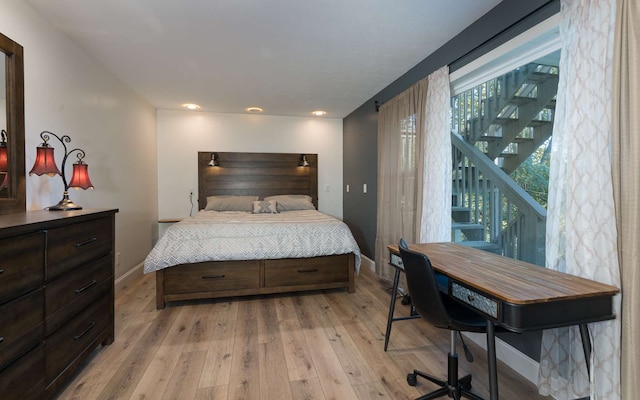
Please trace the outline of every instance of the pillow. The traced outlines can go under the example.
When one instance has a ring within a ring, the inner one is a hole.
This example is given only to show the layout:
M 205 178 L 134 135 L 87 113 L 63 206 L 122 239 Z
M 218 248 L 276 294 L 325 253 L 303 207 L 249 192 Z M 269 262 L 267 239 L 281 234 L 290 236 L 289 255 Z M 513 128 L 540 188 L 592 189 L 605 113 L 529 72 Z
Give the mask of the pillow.
M 254 214 L 261 213 L 277 213 L 277 202 L 274 200 L 265 200 L 261 201 L 255 201 L 251 204 L 253 205 L 252 211 Z
M 306 195 L 278 195 L 274 196 L 265 197 L 265 201 L 273 200 L 277 202 L 277 211 L 279 212 L 299 210 L 315 210 L 315 206 L 313 204 L 310 196 Z
M 211 211 L 241 211 L 252 212 L 252 203 L 258 199 L 258 196 L 235 196 L 230 195 L 226 196 L 207 196 L 207 204 L 204 210 Z

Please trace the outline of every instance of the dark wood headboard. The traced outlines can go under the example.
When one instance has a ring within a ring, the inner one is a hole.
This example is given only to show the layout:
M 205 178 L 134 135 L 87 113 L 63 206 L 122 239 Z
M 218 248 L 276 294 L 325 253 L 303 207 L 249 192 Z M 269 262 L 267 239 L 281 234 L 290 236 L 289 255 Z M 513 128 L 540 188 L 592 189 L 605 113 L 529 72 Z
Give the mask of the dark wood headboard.
M 303 194 L 311 196 L 313 202 L 317 210 L 318 200 L 317 154 L 305 154 L 309 166 L 305 167 L 300 166 L 302 154 L 298 153 L 254 153 L 232 152 L 215 152 L 219 166 L 208 166 L 213 152 L 198 152 L 198 210 L 205 209 L 207 196 L 224 195 L 255 195 L 262 199 L 267 196 L 286 194 Z

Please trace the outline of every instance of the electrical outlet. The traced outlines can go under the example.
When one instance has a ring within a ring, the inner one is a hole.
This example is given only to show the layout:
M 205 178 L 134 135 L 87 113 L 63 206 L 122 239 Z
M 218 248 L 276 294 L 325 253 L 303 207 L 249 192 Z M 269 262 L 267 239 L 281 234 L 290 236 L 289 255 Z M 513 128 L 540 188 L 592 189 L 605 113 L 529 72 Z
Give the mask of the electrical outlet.
M 115 259 L 116 257 L 115 261 L 116 267 L 120 265 L 120 257 L 121 253 L 117 252 L 115 256 L 116 256 Z

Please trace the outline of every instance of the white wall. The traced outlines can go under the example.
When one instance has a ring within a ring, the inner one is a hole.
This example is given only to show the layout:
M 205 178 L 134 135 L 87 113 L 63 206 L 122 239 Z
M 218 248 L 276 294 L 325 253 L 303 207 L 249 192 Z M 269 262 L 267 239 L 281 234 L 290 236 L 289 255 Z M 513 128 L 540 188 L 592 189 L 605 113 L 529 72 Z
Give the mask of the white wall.
M 318 153 L 319 210 L 342 219 L 342 185 L 343 181 L 342 160 L 343 147 L 342 140 L 342 119 L 284 117 L 247 114 L 223 114 L 188 111 L 178 111 L 158 110 L 158 174 L 159 214 L 160 218 L 178 218 L 188 216 L 190 212 L 189 191 L 194 190 L 193 212 L 197 212 L 197 152 L 249 152 Z M 329 192 L 324 190 L 328 184 Z
M 6 99 L 2 98 L 4 99 L 0 99 L 0 129 L 5 129 L 5 131 L 7 127 L 6 124 L 6 113 L 3 111 L 6 110 Z
M 116 268 L 116 279 L 140 263 L 151 249 L 157 226 L 157 161 L 156 116 L 154 107 L 122 83 L 58 30 L 45 21 L 27 4 L 20 0 L 0 0 L 0 31 L 24 47 L 25 77 L 25 144 L 26 172 L 30 170 L 34 161 L 36 148 L 41 142 L 40 131 L 48 130 L 60 135 L 70 135 L 69 151 L 77 146 L 85 151 L 91 180 L 95 187 L 93 191 L 71 191 L 70 198 L 85 208 L 116 208 L 120 210 L 116 217 L 116 250 L 120 263 Z M 27 175 L 27 210 L 40 209 L 57 203 L 62 196 L 63 186 L 61 177 L 39 177 Z M 56 158 L 60 169 L 63 155 L 61 143 L 54 139 L 50 142 L 56 149 Z M 73 160 L 69 159 L 67 167 L 69 177 Z

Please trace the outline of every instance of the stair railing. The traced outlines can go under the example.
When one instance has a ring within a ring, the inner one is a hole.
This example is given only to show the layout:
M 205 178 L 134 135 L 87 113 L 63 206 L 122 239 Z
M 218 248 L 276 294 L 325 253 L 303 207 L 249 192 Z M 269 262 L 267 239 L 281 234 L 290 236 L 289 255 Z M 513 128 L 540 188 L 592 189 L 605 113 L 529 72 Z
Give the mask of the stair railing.
M 459 135 L 452 131 L 451 136 L 453 151 L 453 206 L 470 208 L 472 223 L 484 225 L 484 240 L 500 245 L 503 255 L 543 266 L 545 261 L 545 242 L 546 210 L 476 147 L 468 143 Z

